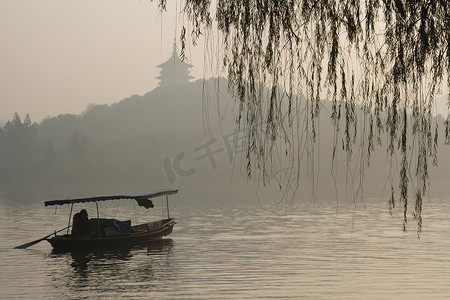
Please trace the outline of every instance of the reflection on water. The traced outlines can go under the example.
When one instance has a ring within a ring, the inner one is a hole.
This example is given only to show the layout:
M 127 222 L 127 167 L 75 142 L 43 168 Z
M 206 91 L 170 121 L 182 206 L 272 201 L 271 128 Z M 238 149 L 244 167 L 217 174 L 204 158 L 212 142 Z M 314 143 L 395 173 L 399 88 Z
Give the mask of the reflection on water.
M 90 298 L 94 295 L 101 295 L 101 298 L 136 298 L 142 296 L 143 298 L 150 293 L 159 293 L 160 286 L 166 286 L 173 273 L 174 258 L 171 252 L 174 244 L 172 239 L 164 239 L 164 240 L 138 246 L 90 251 L 76 251 L 63 253 L 54 251 L 45 259 L 49 268 L 55 270 L 47 278 L 49 286 L 55 287 L 46 292 L 45 298 L 57 298 L 61 296 L 69 298 Z
M 178 221 L 172 234 L 160 243 L 130 248 L 101 251 L 56 253 L 45 241 L 25 250 L 18 250 L 13 247 L 43 236 L 67 224 L 66 213 L 61 209 L 55 214 L 54 210 L 45 209 L 41 201 L 54 198 L 55 189 L 51 189 L 46 197 L 45 190 L 40 191 L 41 198 L 28 204 L 15 205 L 10 193 L 0 193 L 0 299 L 90 299 L 94 298 L 149 299 L 260 299 L 264 298 L 319 299 L 450 299 L 450 246 L 449 227 L 450 203 L 445 189 L 434 191 L 434 198 L 424 200 L 424 229 L 419 240 L 414 230 L 402 233 L 402 210 L 395 211 L 392 217 L 387 212 L 386 203 L 378 197 L 364 199 L 364 206 L 347 208 L 342 205 L 337 209 L 334 201 L 317 201 L 315 206 L 291 208 L 288 213 L 276 212 L 269 219 L 270 210 L 261 208 L 261 202 L 249 200 L 241 194 L 196 192 L 180 192 L 171 203 L 171 215 Z M 114 213 L 115 207 L 104 206 L 107 213 Z M 140 218 L 147 217 L 150 212 L 139 214 Z
M 165 255 L 170 253 L 170 250 L 173 246 L 173 240 L 171 239 L 167 238 L 162 240 L 146 244 L 136 245 L 128 247 L 124 246 L 120 246 L 110 249 L 81 250 L 65 251 L 58 251 L 53 249 L 50 258 L 57 258 L 70 257 L 72 260 L 71 266 L 77 271 L 83 272 L 88 270 L 88 266 L 92 265 L 97 266 L 99 262 L 105 261 L 110 263 L 113 262 L 131 260 L 136 253 L 145 253 L 149 255 Z

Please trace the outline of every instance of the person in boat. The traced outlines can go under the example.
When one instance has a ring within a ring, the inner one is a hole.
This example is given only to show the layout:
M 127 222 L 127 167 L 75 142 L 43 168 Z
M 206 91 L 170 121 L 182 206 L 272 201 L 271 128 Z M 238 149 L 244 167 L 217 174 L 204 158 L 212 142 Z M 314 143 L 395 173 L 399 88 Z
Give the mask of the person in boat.
M 84 235 L 89 234 L 90 228 L 90 222 L 89 220 L 87 211 L 83 208 L 80 212 L 75 214 L 73 218 L 73 222 L 72 235 Z

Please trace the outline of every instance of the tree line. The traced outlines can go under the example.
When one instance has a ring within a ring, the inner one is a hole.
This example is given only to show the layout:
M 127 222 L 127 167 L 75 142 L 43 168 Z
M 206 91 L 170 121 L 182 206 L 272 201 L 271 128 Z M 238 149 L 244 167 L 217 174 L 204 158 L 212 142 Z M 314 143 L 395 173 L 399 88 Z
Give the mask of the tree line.
M 67 151 L 57 151 L 51 139 L 45 142 L 38 140 L 39 123 L 32 123 L 29 113 L 27 113 L 23 121 L 16 112 L 11 121 L 8 121 L 0 130 L 0 178 L 2 181 L 31 179 L 51 179 L 64 178 L 74 178 L 74 169 L 80 169 L 79 164 L 85 160 L 87 149 L 87 137 L 82 135 L 79 131 L 74 131 L 70 137 L 70 141 L 67 147 Z
M 22 120 L 18 113 L 0 129 L 0 181 L 21 180 L 113 180 L 160 179 L 163 169 L 163 159 L 172 153 L 176 154 L 190 145 L 194 148 L 202 144 L 205 137 L 202 114 L 202 96 L 203 82 L 199 81 L 182 87 L 174 88 L 158 88 L 142 96 L 135 95 L 113 104 L 89 105 L 81 114 L 63 114 L 45 119 L 38 123 L 32 122 L 29 113 Z

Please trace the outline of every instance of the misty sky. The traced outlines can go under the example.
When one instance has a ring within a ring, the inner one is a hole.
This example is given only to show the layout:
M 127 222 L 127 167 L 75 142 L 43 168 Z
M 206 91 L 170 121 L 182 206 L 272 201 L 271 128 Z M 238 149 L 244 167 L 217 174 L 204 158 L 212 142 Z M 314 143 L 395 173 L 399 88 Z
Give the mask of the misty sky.
M 126 0 L 69 0 L 0 0 L 0 122 L 10 120 L 17 111 L 22 118 L 29 112 L 33 122 L 38 122 L 47 116 L 54 116 L 61 113 L 81 113 L 89 103 L 101 104 L 117 102 L 134 94 L 143 95 L 156 87 L 158 82 L 155 78 L 159 73 L 157 65 L 165 61 L 170 57 L 175 36 L 179 39 L 182 20 L 175 18 L 175 1 L 169 1 L 168 12 L 160 16 L 156 3 L 150 1 Z M 191 46 L 187 55 L 190 63 L 195 66 L 190 70 L 195 78 L 201 78 L 203 74 L 202 44 L 196 47 Z

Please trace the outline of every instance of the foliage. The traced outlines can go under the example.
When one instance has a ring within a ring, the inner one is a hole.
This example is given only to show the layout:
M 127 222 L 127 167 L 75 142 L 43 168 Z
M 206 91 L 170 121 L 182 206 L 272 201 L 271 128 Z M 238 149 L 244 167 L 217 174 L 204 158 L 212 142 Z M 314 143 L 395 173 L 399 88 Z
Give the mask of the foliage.
M 406 228 L 410 187 L 414 189 L 415 205 L 413 216 L 420 232 L 422 224 L 422 200 L 429 182 L 428 165 L 437 163 L 438 126 L 432 117 L 433 101 L 446 81 L 449 87 L 450 2 L 446 0 L 367 0 L 363 1 L 303 0 L 254 0 L 234 1 L 184 0 L 184 12 L 190 20 L 194 45 L 202 34 L 213 34 L 220 38 L 224 70 L 228 73 L 229 84 L 239 108 L 238 123 L 246 132 L 247 173 L 250 178 L 257 168 L 264 180 L 277 179 L 293 195 L 298 185 L 298 176 L 302 158 L 312 165 L 315 160 L 313 155 L 319 133 L 319 115 L 322 108 L 321 99 L 325 97 L 333 102 L 330 117 L 335 129 L 334 148 L 332 156 L 335 161 L 338 148 L 344 148 L 347 164 L 347 178 L 362 178 L 365 165 L 369 164 L 372 153 L 376 144 L 385 147 L 392 166 L 389 174 L 392 196 L 389 202 L 391 209 L 395 206 L 395 173 L 399 176 L 398 186 L 404 212 L 404 230 Z M 444 131 L 447 143 L 449 141 L 450 117 L 446 119 Z M 185 48 L 186 29 L 183 25 L 181 41 Z M 159 0 L 160 9 L 166 9 L 166 0 Z M 305 95 L 306 100 L 297 95 Z
M 53 117 L 48 117 L 40 123 L 31 124 L 31 118 L 26 116 L 22 118 L 17 114 L 0 129 L 0 182 L 9 182 L 56 181 L 61 183 L 83 181 L 155 181 L 165 177 L 162 168 L 163 159 L 169 157 L 175 151 L 183 151 L 188 144 L 197 147 L 204 143 L 204 139 L 201 106 L 197 97 L 204 87 L 204 82 L 199 81 L 183 86 L 172 86 L 160 87 L 142 96 L 135 95 L 111 105 L 90 105 L 80 114 L 63 114 Z M 197 173 L 205 178 L 210 178 Z
M 27 113 L 23 123 L 17 112 L 15 113 L 12 121 L 8 121 L 0 132 L 0 180 L 4 176 L 14 179 L 21 178 L 31 177 L 36 165 L 36 162 L 34 154 L 37 148 L 37 139 L 36 128 L 32 123 L 29 115 Z

